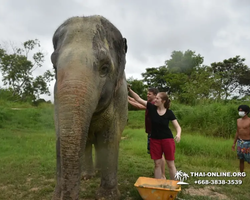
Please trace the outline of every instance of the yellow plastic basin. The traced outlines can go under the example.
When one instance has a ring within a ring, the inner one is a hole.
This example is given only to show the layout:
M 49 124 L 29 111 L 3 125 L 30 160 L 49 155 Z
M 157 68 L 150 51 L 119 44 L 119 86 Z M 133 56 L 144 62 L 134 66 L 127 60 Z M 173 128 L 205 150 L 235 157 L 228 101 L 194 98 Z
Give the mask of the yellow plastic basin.
M 142 199 L 147 200 L 172 200 L 176 198 L 178 192 L 181 191 L 181 186 L 176 184 L 178 183 L 178 181 L 172 180 L 157 179 L 153 178 L 145 177 L 139 177 L 135 183 L 134 185 L 137 189 Z

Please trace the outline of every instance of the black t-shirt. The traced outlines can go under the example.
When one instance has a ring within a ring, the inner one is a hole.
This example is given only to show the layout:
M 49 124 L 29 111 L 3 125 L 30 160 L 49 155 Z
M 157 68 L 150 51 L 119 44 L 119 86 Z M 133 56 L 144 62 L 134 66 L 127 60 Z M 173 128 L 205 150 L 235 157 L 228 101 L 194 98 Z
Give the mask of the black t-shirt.
M 171 110 L 167 109 L 165 113 L 163 115 L 159 115 L 157 111 L 157 106 L 154 105 L 148 102 L 147 105 L 147 107 L 151 121 L 151 138 L 156 139 L 160 139 L 173 138 L 173 136 L 172 132 L 169 127 L 169 121 L 172 121 L 176 119 L 175 115 L 174 114 Z

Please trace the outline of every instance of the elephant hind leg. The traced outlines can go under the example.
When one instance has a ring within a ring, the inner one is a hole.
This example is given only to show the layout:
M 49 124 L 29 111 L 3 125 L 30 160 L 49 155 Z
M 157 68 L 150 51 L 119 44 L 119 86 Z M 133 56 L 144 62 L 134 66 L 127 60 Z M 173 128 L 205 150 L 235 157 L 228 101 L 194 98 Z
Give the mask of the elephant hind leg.
M 119 200 L 121 195 L 120 192 L 117 187 L 110 190 L 103 189 L 101 186 L 96 193 L 96 198 L 94 199 L 99 200 Z
M 54 191 L 53 195 L 52 200 L 60 200 L 61 199 L 60 195 L 61 197 L 61 192 L 58 188 L 57 186 L 56 189 Z
M 81 167 L 82 171 L 81 176 L 83 180 L 91 179 L 94 175 L 95 177 L 95 172 L 93 164 L 92 149 L 92 144 L 91 142 L 87 142 L 86 147 L 83 154 L 83 158 L 81 159 L 82 161 L 82 169 Z
M 118 139 L 118 134 L 114 133 L 114 131 L 110 131 L 110 136 L 106 138 L 104 138 L 101 134 L 99 138 L 98 136 L 97 147 L 97 155 L 98 163 L 101 164 L 101 183 L 99 188 L 96 194 L 96 199 L 115 200 L 119 199 L 121 195 L 118 189 L 117 177 L 118 159 L 119 144 Z
M 101 162 L 105 162 L 102 157 L 103 155 L 100 148 L 99 148 L 97 144 L 95 144 L 95 170 L 98 175 L 101 171 L 103 163 Z

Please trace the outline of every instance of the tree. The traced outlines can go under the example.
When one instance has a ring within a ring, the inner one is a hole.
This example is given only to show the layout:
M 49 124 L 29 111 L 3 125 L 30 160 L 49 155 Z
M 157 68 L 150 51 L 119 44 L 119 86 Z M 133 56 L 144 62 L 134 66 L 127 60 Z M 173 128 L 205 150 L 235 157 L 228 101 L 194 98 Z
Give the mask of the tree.
M 169 74 L 169 70 L 164 66 L 160 66 L 159 68 L 147 68 L 145 73 L 142 73 L 143 81 L 144 82 L 146 83 L 147 87 L 153 87 L 158 89 L 159 91 L 164 92 L 169 92 L 170 86 L 167 82 L 166 79 L 166 75 Z
M 146 100 L 147 98 L 147 89 L 145 85 L 144 86 L 143 81 L 135 79 L 132 77 L 131 77 L 127 79 L 127 83 L 130 85 L 134 92 L 135 91 L 142 99 Z M 131 110 L 138 110 L 130 104 L 128 104 L 128 109 Z
M 196 55 L 195 56 L 195 52 L 190 50 L 188 50 L 184 52 L 184 53 L 180 51 L 173 51 L 171 55 L 171 59 L 165 61 L 165 63 L 167 67 L 171 73 L 182 73 L 187 75 L 190 76 L 193 70 L 198 67 L 201 66 L 204 60 L 201 56 L 200 54 Z
M 202 57 L 198 54 L 197 56 L 194 51 L 188 50 L 184 52 L 184 53 L 180 51 L 173 51 L 171 55 L 171 59 L 165 61 L 166 66 L 165 66 L 169 73 L 166 74 L 164 78 L 168 85 L 168 92 L 177 99 L 178 99 L 184 102 L 189 102 L 190 98 L 194 98 L 188 94 L 190 91 L 196 89 L 192 87 L 195 82 L 196 81 L 191 79 L 195 77 L 191 75 L 193 74 L 192 73 L 200 74 L 195 72 L 198 70 L 203 62 L 203 57 Z M 189 86 L 186 86 L 188 82 Z
M 13 53 L 8 52 L 0 46 L 0 69 L 2 73 L 3 78 L 2 80 L 4 84 L 11 88 L 13 92 L 13 96 L 17 95 L 20 96 L 22 101 L 33 101 L 39 99 L 39 95 L 44 94 L 51 95 L 48 88 L 48 84 L 52 81 L 54 77 L 54 73 L 48 70 L 42 75 L 38 76 L 34 78 L 33 73 L 36 69 L 42 67 L 42 63 L 44 62 L 44 54 L 40 51 L 33 53 L 32 59 L 29 59 L 29 55 L 36 47 L 40 47 L 40 42 L 36 39 L 34 40 L 29 40 L 23 43 L 22 48 L 12 46 Z
M 179 98 L 180 94 L 182 94 L 183 93 L 182 86 L 186 84 L 188 80 L 188 76 L 186 74 L 182 73 L 169 73 L 164 76 L 165 80 L 169 86 L 168 89 L 168 94 L 170 94 L 177 99 Z
M 240 56 L 235 56 L 235 57 L 227 59 L 226 59 L 222 62 L 215 62 L 211 64 L 212 72 L 213 77 L 214 77 L 217 88 L 220 88 L 218 96 L 218 100 L 223 98 L 226 100 L 235 93 L 239 93 L 242 95 L 249 90 L 246 89 L 248 88 L 244 88 L 245 85 L 249 85 L 249 77 L 246 77 L 246 74 L 249 74 L 249 68 L 244 63 L 245 59 L 244 58 L 240 58 Z
M 127 79 L 127 83 L 130 84 L 130 85 L 134 92 L 135 91 L 142 99 L 146 99 L 147 93 L 147 89 L 143 83 L 143 81 L 135 79 L 132 77 L 131 77 Z
M 213 92 L 214 82 L 213 78 L 211 76 L 211 70 L 209 66 L 204 66 L 195 69 L 190 76 L 190 78 L 186 80 L 186 83 L 181 85 L 181 91 L 182 91 L 179 95 L 179 99 L 181 103 L 192 104 L 192 105 L 202 100 L 207 100 L 213 96 Z

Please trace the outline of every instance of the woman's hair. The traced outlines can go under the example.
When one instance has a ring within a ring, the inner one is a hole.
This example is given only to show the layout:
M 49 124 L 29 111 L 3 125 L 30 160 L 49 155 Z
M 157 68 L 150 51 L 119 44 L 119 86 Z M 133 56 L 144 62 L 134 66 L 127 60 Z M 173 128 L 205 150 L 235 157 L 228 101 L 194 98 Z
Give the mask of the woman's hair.
M 164 106 L 166 109 L 169 109 L 171 100 L 169 99 L 168 95 L 164 92 L 160 92 L 158 93 L 162 100 L 165 101 Z

